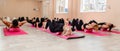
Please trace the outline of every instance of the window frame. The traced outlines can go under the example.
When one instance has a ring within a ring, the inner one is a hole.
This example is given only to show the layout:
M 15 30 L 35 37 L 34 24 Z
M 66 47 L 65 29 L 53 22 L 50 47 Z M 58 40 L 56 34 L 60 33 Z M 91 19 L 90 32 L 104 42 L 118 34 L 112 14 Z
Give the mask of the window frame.
M 60 1 L 61 0 L 57 1 L 59 0 L 56 0 L 56 13 L 68 13 L 68 7 L 69 5 L 68 6 L 69 0 L 63 0 L 65 3 L 62 5 Z M 61 8 L 59 7 L 60 5 L 63 6 L 64 5 L 65 6 L 63 10 L 63 11 L 58 10 Z M 67 10 L 67 11 L 65 10 L 66 8 Z
M 81 0 L 80 2 L 82 3 L 80 4 L 80 12 L 106 12 L 106 7 L 107 7 L 107 0 L 102 0 L 102 1 L 101 0 Z M 84 8 L 88 6 L 88 10 L 86 10 L 86 8 Z M 102 8 L 99 7 L 100 4 L 101 4 Z M 89 1 L 86 4 L 85 1 Z M 93 10 L 89 9 L 92 8 Z M 91 1 L 93 1 L 92 3 Z M 102 3 L 103 1 L 104 3 Z M 99 1 L 99 4 L 98 1 Z M 101 3 L 100 2 L 101 1 Z M 87 5 L 85 6 L 85 5 Z M 103 4 L 103 5 L 102 5 Z M 91 7 L 90 7 L 91 6 Z M 98 7 L 99 7 L 99 8 Z M 101 9 L 101 10 L 100 9 Z

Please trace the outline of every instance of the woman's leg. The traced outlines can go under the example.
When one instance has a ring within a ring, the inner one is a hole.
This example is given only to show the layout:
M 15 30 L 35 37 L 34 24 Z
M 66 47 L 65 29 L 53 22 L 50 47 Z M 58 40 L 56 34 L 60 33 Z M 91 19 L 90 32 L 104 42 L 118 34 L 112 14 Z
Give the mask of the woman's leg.
M 66 33 L 66 36 L 68 36 L 72 35 L 72 30 L 69 29 Z
M 72 35 L 72 30 L 70 29 L 68 30 L 64 30 L 63 35 L 66 36 Z
M 8 27 L 11 27 L 11 23 L 2 19 L 1 19 L 4 24 Z

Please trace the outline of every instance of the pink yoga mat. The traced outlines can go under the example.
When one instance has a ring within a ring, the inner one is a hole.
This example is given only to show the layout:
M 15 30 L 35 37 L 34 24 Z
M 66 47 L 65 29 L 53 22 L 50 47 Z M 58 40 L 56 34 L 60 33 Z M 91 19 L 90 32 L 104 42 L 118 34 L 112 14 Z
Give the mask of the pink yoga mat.
M 99 32 L 88 32 L 80 31 L 78 32 L 83 32 L 89 34 L 97 36 L 108 36 L 108 34 L 101 32 L 97 31 Z
M 120 34 L 120 31 L 113 30 L 111 31 L 110 32 L 111 33 Z M 108 32 L 110 31 L 100 31 L 103 32 Z
M 27 34 L 27 33 L 20 29 L 20 31 L 18 32 L 11 32 L 7 30 L 9 29 L 3 28 L 4 34 L 6 36 L 12 36 L 19 35 L 23 35 Z
M 120 31 L 118 31 L 112 30 L 114 31 L 110 31 L 113 33 L 120 34 Z
M 84 38 L 84 36 L 78 36 L 80 35 L 73 34 L 69 36 L 57 35 L 60 33 L 56 32 L 58 33 L 54 33 L 47 29 L 47 30 L 42 29 L 44 28 L 39 28 L 39 30 L 46 32 L 52 35 L 57 36 L 64 39 L 71 39 L 80 38 Z M 31 25 L 30 27 L 35 28 L 35 27 Z
M 84 36 L 78 36 L 80 35 L 73 34 L 69 36 L 58 35 L 59 33 L 58 32 L 56 33 L 49 32 L 51 31 L 47 29 L 48 30 L 43 30 L 43 28 L 38 29 L 48 33 L 52 35 L 57 36 L 64 39 L 73 39 L 78 38 L 82 38 Z

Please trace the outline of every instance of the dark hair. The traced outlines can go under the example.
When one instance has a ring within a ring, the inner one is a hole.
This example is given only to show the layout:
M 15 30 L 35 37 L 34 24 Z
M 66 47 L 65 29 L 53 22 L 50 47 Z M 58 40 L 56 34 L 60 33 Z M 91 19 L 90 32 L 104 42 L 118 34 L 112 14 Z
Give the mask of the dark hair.
M 18 25 L 18 20 L 16 19 L 12 21 L 12 23 L 13 27 L 17 27 Z
M 57 22 L 59 19 L 60 18 L 57 18 Z
M 90 24 L 95 23 L 97 24 L 98 23 L 94 20 L 92 20 L 88 23 Z
M 45 19 L 43 18 L 41 18 L 41 22 L 44 22 Z
M 25 18 L 28 19 L 28 17 Z
M 37 19 L 35 17 L 32 19 Z
M 47 19 L 47 22 L 51 22 L 51 20 L 49 19 Z
M 54 21 L 56 20 L 52 20 L 52 23 L 56 22 Z
M 76 21 L 80 20 L 78 19 L 77 17 Z
M 55 17 L 54 19 L 56 19 Z
M 112 23 L 109 27 L 109 31 L 111 31 L 111 30 L 114 26 Z
M 24 21 L 25 19 L 26 18 L 22 17 L 21 16 L 20 21 Z
M 88 24 L 89 23 L 85 23 L 83 26 L 84 29 L 86 29 L 86 27 Z
M 104 22 L 100 22 L 102 23 L 98 23 L 98 25 L 105 25 L 107 23 Z
M 39 18 L 36 18 L 36 22 L 39 22 Z

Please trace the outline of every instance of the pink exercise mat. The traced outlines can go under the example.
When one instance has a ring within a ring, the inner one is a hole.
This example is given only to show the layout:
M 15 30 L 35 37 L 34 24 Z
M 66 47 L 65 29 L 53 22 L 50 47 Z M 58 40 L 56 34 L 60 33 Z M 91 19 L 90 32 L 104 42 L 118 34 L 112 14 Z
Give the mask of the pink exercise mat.
M 27 33 L 20 29 L 20 31 L 16 32 L 12 32 L 7 30 L 9 29 L 3 28 L 4 34 L 6 36 L 14 36 L 19 35 L 23 35 L 27 34 Z
M 78 32 L 83 32 L 89 34 L 97 36 L 108 36 L 108 34 L 103 32 L 97 31 L 99 32 L 88 32 L 80 31 Z
M 118 34 L 120 34 L 120 31 L 114 30 L 110 31 L 100 31 L 103 32 L 108 32 Z
M 118 31 L 112 30 L 114 31 L 110 31 L 113 33 L 120 34 L 120 31 Z
M 74 34 L 73 34 L 69 36 L 57 35 L 60 33 L 56 32 L 58 33 L 54 33 L 47 29 L 47 30 L 42 29 L 44 28 L 39 28 L 39 30 L 46 32 L 52 35 L 57 36 L 64 39 L 71 39 L 80 38 L 84 38 L 86 36 L 81 36 Z M 34 26 L 30 25 L 30 27 L 35 28 Z

